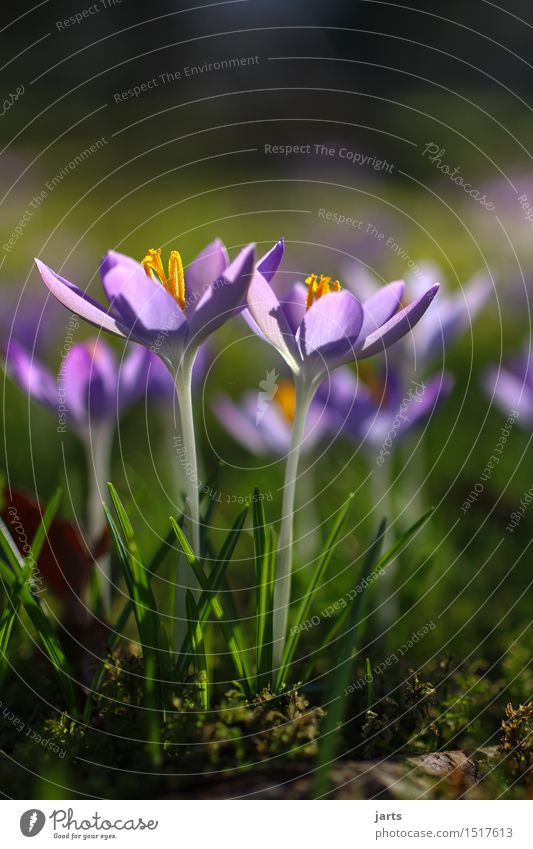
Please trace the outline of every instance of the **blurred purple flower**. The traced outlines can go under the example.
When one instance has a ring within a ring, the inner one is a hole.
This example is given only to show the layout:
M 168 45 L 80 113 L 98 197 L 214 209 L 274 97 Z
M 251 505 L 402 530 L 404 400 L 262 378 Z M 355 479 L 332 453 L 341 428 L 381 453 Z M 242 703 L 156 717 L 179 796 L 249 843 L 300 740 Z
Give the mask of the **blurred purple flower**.
M 325 405 L 332 433 L 346 437 L 371 450 L 382 447 L 389 440 L 391 449 L 415 428 L 427 422 L 437 407 L 449 394 L 453 386 L 453 377 L 447 373 L 438 374 L 422 382 L 402 380 L 400 372 L 389 364 L 366 374 L 364 380 L 358 379 L 349 368 L 338 369 L 319 389 L 318 397 Z
M 405 347 L 405 355 L 412 351 L 423 369 L 444 353 L 446 349 L 464 335 L 487 303 L 493 291 L 493 287 L 489 277 L 479 273 L 474 276 L 460 288 L 454 291 L 447 291 L 442 287 L 434 306 L 414 328 Z M 418 263 L 417 271 L 410 274 L 406 279 L 406 288 L 409 298 L 419 299 L 435 281 L 442 281 L 444 277 L 441 267 L 429 262 Z M 351 287 L 359 297 L 369 298 L 382 289 L 377 279 L 361 268 L 349 281 Z
M 244 394 L 238 404 L 223 394 L 216 396 L 212 405 L 214 411 L 220 421 L 233 438 L 253 454 L 262 457 L 282 457 L 286 455 L 290 447 L 296 399 L 295 385 L 290 380 L 282 380 L 275 384 L 273 398 L 259 410 L 258 392 L 251 391 Z M 328 421 L 326 417 L 323 404 L 316 399 L 311 404 L 307 418 L 302 443 L 302 451 L 308 454 L 326 433 Z
M 489 396 L 506 416 L 516 412 L 523 427 L 531 428 L 533 424 L 533 364 L 529 340 L 527 346 L 522 354 L 511 359 L 503 366 L 490 368 L 485 374 L 483 380 L 484 387 Z
M 148 352 L 136 346 L 126 355 L 120 366 L 113 350 L 102 339 L 91 339 L 72 347 L 63 361 L 57 377 L 38 359 L 17 341 L 11 341 L 6 352 L 6 369 L 9 375 L 32 400 L 52 411 L 71 426 L 83 440 L 88 440 L 94 427 L 99 433 L 101 428 L 114 429 L 117 419 L 142 393 L 142 387 L 148 373 Z
M 10 339 L 17 341 L 30 351 L 42 352 L 49 349 L 57 333 L 60 322 L 59 313 L 50 300 L 46 303 L 41 294 L 37 294 L 33 289 L 26 291 L 22 294 L 2 288 L 0 292 L 0 347 L 4 354 Z

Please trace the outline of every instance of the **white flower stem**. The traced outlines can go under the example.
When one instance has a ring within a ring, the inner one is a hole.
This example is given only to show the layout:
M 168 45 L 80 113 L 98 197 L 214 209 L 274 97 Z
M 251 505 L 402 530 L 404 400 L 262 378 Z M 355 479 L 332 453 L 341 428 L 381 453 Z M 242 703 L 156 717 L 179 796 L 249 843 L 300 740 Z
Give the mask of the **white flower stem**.
M 200 532 L 199 483 L 192 399 L 192 369 L 193 361 L 187 359 L 180 364 L 175 376 L 175 387 L 178 401 L 181 426 L 181 443 L 176 444 L 177 461 L 181 465 L 186 487 L 188 512 L 186 524 L 189 528 L 191 546 L 197 558 L 200 559 Z M 189 587 L 197 597 L 199 586 L 195 576 L 185 557 L 180 555 L 177 569 L 174 602 L 174 650 L 178 653 L 187 632 L 188 624 L 186 608 L 186 591 Z
M 111 450 L 114 432 L 112 427 L 95 425 L 91 427 L 90 438 L 85 439 L 87 464 L 88 486 L 86 514 L 86 528 L 89 545 L 93 548 L 98 544 L 106 528 L 106 522 L 102 504 L 107 501 L 108 495 L 107 485 L 110 474 L 110 464 Z M 101 599 L 106 613 L 110 612 L 112 592 L 111 559 L 110 554 L 105 554 L 97 561 L 96 566 L 98 573 Z
M 297 380 L 296 387 L 296 407 L 290 447 L 286 465 L 282 505 L 280 530 L 274 587 L 273 638 L 273 660 L 274 670 L 278 668 L 281 662 L 286 638 L 291 589 L 293 534 L 295 497 L 299 460 L 307 415 L 314 392 L 315 391 Z

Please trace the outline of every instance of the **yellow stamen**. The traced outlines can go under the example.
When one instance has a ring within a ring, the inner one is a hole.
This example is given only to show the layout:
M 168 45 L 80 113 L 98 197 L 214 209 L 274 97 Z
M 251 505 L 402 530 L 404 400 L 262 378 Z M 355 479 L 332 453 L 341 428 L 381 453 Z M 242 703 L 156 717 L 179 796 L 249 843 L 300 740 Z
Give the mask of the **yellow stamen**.
M 308 290 L 306 302 L 306 310 L 310 308 L 314 301 L 319 300 L 322 296 L 333 292 L 337 292 L 341 290 L 341 286 L 339 281 L 335 279 L 332 283 L 332 279 L 330 276 L 320 275 L 319 279 L 316 274 L 312 274 L 304 280 L 308 287 Z
M 305 282 L 308 287 L 307 297 L 306 302 L 306 310 L 308 310 L 312 304 L 316 287 L 317 280 L 317 276 L 315 274 L 311 274 L 310 276 L 306 278 Z
M 185 308 L 185 283 L 183 265 L 179 252 L 175 250 L 170 252 L 169 263 L 169 278 L 167 287 L 180 306 L 183 311 Z
M 289 380 L 280 380 L 274 399 L 289 422 L 292 423 L 294 419 L 296 410 L 296 392 L 294 384 Z
M 161 249 L 150 249 L 144 258 L 141 262 L 147 274 L 148 275 L 153 277 L 154 273 L 163 285 L 165 284 L 165 275 L 161 257 Z
M 141 262 L 141 263 L 147 274 L 153 278 L 158 280 L 172 296 L 183 311 L 185 308 L 185 282 L 183 264 L 179 252 L 175 250 L 171 251 L 168 263 L 168 273 L 166 275 L 161 257 L 161 249 L 150 249 Z

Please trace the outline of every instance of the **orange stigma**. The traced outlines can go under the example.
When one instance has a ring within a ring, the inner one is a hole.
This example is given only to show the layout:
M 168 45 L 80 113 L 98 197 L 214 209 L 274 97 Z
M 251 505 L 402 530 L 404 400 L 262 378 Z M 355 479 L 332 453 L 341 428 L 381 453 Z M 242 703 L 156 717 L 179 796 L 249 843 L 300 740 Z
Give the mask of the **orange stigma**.
M 317 276 L 316 274 L 312 274 L 306 278 L 305 282 L 308 288 L 306 303 L 306 311 L 310 308 L 314 301 L 318 300 L 324 295 L 342 290 L 339 280 L 332 281 L 331 277 L 323 275 Z
M 177 302 L 182 310 L 185 310 L 185 280 L 182 260 L 179 252 L 175 250 L 171 251 L 168 262 L 168 272 L 166 274 L 161 257 L 161 249 L 150 249 L 141 262 L 148 276 L 158 280 Z

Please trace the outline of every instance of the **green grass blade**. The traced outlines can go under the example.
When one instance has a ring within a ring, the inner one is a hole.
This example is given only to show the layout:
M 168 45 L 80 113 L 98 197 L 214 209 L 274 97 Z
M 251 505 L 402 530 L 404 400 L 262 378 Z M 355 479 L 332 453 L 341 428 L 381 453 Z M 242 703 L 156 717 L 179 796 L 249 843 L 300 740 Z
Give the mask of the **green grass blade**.
M 254 552 L 254 559 L 257 583 L 259 584 L 259 576 L 263 561 L 266 542 L 266 523 L 263 500 L 262 496 L 257 486 L 254 491 L 253 510 L 253 530 Z
M 69 711 L 74 716 L 78 714 L 78 697 L 74 679 L 68 662 L 60 641 L 42 608 L 40 602 L 32 593 L 25 573 L 27 564 L 20 556 L 17 547 L 4 523 L 0 519 L 0 547 L 9 563 L 0 562 L 0 578 L 3 582 L 7 597 L 7 609 L 15 616 L 22 605 L 26 612 L 42 646 L 55 671 L 64 694 Z M 2 616 L 3 633 L 2 638 L 6 640 L 11 632 L 8 613 L 4 616 L 5 610 Z M 47 519 L 51 522 L 52 510 L 49 511 Z M 32 558 L 29 554 L 27 559 L 32 565 Z
M 261 556 L 256 558 L 257 592 L 256 636 L 257 688 L 258 692 L 269 685 L 272 674 L 273 656 L 273 592 L 274 588 L 276 548 L 274 530 L 266 527 L 261 548 Z
M 308 590 L 302 599 L 297 613 L 296 622 L 301 623 L 305 621 L 316 591 L 333 555 L 334 550 L 343 527 L 354 496 L 353 492 L 337 512 L 331 529 L 310 581 Z M 289 633 L 280 668 L 277 674 L 275 689 L 279 690 L 285 682 L 286 675 L 295 653 L 301 634 L 301 628 L 293 628 Z
M 367 710 L 371 710 L 373 703 L 373 676 L 371 663 L 370 658 L 367 657 L 365 660 L 365 678 L 366 682 L 367 704 Z
M 320 744 L 317 768 L 314 785 L 314 798 L 321 798 L 329 789 L 329 770 L 336 756 L 339 743 L 343 736 L 338 733 L 338 728 L 345 716 L 347 700 L 346 693 L 354 663 L 354 639 L 359 622 L 363 593 L 356 596 L 349 609 L 348 626 L 341 640 L 340 659 L 335 669 L 330 691 L 334 696 L 329 704 Z M 363 575 L 369 575 L 375 568 L 380 555 L 386 528 L 385 518 L 381 523 L 365 559 L 363 570 Z
M 155 671 L 155 675 L 159 680 L 168 676 L 168 654 L 161 649 L 160 623 L 155 599 L 152 590 L 149 577 L 136 542 L 132 525 L 113 485 L 108 484 L 112 502 L 122 531 L 123 539 L 108 509 L 104 507 L 106 516 L 124 574 L 126 582 L 132 598 L 139 637 L 146 663 L 148 658 Z M 156 701 L 162 710 L 162 697 L 159 685 Z M 146 693 L 147 699 L 152 698 L 151 694 Z
M 321 741 L 314 791 L 315 799 L 325 795 L 329 789 L 328 768 L 335 758 L 342 735 L 338 733 L 338 727 L 343 721 L 346 711 L 347 700 L 346 695 L 355 660 L 357 643 L 360 635 L 360 623 L 363 605 L 368 593 L 363 592 L 358 594 L 349 609 L 347 629 L 343 635 L 339 652 L 340 660 L 337 666 L 330 691 L 336 696 L 329 707 Z M 374 572 L 378 572 L 397 556 L 399 552 L 427 519 L 433 511 L 432 507 L 417 522 L 401 535 L 398 541 L 380 556 L 386 529 L 386 520 L 382 521 L 365 560 L 362 575 L 367 576 Z M 372 699 L 372 691 L 368 690 L 367 697 Z
M 0 547 L 4 555 L 6 562 L 10 565 L 13 575 L 18 575 L 20 570 L 24 568 L 25 562 L 23 557 L 20 553 L 7 527 L 2 519 L 0 517 Z
M 382 556 L 376 565 L 376 570 L 381 570 L 390 562 L 395 559 L 402 552 L 406 545 L 416 533 L 419 529 L 428 519 L 434 511 L 435 507 L 430 507 L 422 516 L 422 517 L 406 530 L 398 539 Z
M 191 590 L 186 590 L 186 608 L 189 625 L 189 638 L 194 660 L 201 706 L 207 710 L 209 705 L 208 676 L 207 660 L 206 656 L 203 630 L 203 626 L 199 619 L 199 612 Z
M 224 575 L 232 556 L 246 519 L 249 508 L 245 508 L 238 516 L 224 543 L 212 569 L 210 577 L 206 577 L 183 532 L 171 517 L 171 522 L 182 550 L 195 574 L 202 592 L 197 604 L 199 620 L 203 625 L 212 611 L 218 622 L 240 679 L 242 679 L 246 690 L 251 696 L 251 673 L 244 645 L 244 640 L 236 616 L 226 619 L 222 606 L 215 594 L 223 584 Z M 188 635 L 181 648 L 177 669 L 178 673 L 183 675 L 190 660 Z M 229 593 L 225 604 L 231 603 Z
M 46 539 L 47 533 L 54 518 L 59 508 L 62 495 L 62 488 L 58 488 L 48 504 L 32 542 L 30 551 L 27 560 L 31 560 L 33 564 L 37 563 L 39 557 Z
M 123 632 L 130 617 L 134 610 L 134 602 L 130 599 L 125 603 L 121 612 L 105 645 L 103 655 L 94 674 L 89 687 L 89 693 L 84 706 L 83 719 L 86 724 L 90 719 L 95 698 L 99 690 L 107 668 L 107 658 L 117 647 L 122 637 Z M 170 545 L 176 537 L 172 528 L 159 545 L 147 566 L 148 575 L 156 575 L 169 552 L 174 547 Z M 118 544 L 125 551 L 122 540 L 114 541 L 118 554 Z M 178 519 L 178 523 L 183 522 L 183 514 Z

